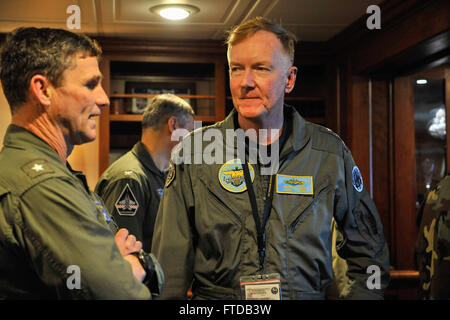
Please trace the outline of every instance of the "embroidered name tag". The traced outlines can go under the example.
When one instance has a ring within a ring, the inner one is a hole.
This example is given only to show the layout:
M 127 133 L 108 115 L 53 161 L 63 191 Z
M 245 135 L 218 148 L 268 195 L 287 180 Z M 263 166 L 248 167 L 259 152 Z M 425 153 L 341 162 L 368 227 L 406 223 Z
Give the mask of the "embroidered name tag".
M 313 195 L 313 176 L 297 176 L 285 175 L 277 174 L 276 185 L 276 193 L 293 194 L 298 194 Z

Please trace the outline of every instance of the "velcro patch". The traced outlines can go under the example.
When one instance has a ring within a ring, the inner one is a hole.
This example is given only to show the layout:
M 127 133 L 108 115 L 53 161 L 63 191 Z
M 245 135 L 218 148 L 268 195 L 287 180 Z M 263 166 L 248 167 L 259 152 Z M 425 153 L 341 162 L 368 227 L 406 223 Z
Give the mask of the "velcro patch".
M 49 173 L 53 173 L 54 171 L 50 166 L 46 160 L 42 159 L 36 159 L 22 166 L 22 170 L 31 178 L 35 178 L 43 174 Z
M 313 176 L 298 176 L 286 175 L 276 174 L 276 193 L 290 194 L 313 195 Z
M 99 211 L 103 216 L 106 222 L 109 223 L 111 220 L 111 218 L 106 210 L 102 201 L 100 200 L 94 200 L 94 202 L 96 206 Z
M 354 166 L 352 170 L 352 183 L 356 191 L 360 192 L 363 190 L 364 186 L 363 181 L 359 168 L 356 166 Z
M 139 206 L 138 202 L 135 197 L 131 189 L 128 184 L 127 184 L 120 195 L 119 198 L 115 204 L 115 206 L 119 214 L 119 215 L 130 216 L 134 216 L 136 213 Z

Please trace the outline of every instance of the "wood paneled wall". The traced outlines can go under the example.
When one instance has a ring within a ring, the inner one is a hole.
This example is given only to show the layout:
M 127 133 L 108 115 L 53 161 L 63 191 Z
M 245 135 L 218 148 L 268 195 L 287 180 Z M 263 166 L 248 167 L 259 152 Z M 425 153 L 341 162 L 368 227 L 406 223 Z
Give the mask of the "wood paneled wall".
M 339 73 L 337 86 L 340 90 L 336 97 L 340 103 L 339 117 L 340 135 L 349 147 L 363 175 L 365 185 L 372 194 L 379 211 L 390 250 L 393 280 L 393 288 L 399 292 L 407 287 L 408 293 L 399 293 L 402 297 L 412 298 L 417 284 L 417 273 L 410 270 L 415 268 L 413 257 L 415 241 L 417 236 L 416 220 L 416 205 L 414 136 L 410 131 L 414 129 L 413 98 L 412 85 L 407 75 L 448 61 L 450 56 L 450 0 L 420 0 L 402 1 L 392 0 L 381 3 L 382 24 L 380 30 L 368 30 L 365 25 L 367 17 L 363 17 L 337 36 L 327 42 L 328 49 L 335 55 L 335 62 Z

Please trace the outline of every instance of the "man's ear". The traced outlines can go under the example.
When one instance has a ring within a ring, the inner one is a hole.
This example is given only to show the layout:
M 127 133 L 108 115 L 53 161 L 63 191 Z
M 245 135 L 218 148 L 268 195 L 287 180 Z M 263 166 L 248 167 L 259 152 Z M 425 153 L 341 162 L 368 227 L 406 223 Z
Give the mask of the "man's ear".
M 171 135 L 178 127 L 179 127 L 177 118 L 175 116 L 171 116 L 168 120 L 168 128 Z
M 45 106 L 49 106 L 51 102 L 51 92 L 53 88 L 50 83 L 50 82 L 47 77 L 43 76 L 44 75 L 37 74 L 32 77 L 30 81 L 30 92 L 33 97 L 38 100 L 41 105 Z
M 285 93 L 290 93 L 293 89 L 295 84 L 297 72 L 297 67 L 293 66 L 289 68 L 287 78 L 286 80 Z

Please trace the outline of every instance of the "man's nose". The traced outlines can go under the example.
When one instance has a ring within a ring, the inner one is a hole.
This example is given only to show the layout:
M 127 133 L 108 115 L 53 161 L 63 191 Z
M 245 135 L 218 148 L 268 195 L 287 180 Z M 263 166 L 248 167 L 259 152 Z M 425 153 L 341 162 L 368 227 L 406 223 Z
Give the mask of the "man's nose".
M 103 88 L 103 87 L 100 86 L 98 95 L 96 103 L 99 108 L 101 108 L 109 105 L 110 103 L 109 99 L 106 93 Z
M 253 88 L 255 85 L 254 80 L 254 76 L 251 70 L 249 69 L 247 70 L 245 70 L 242 76 L 240 85 L 241 85 L 242 88 Z

